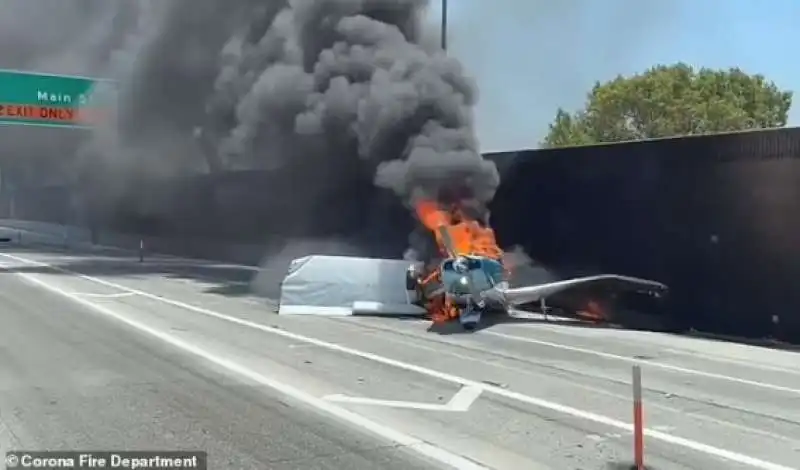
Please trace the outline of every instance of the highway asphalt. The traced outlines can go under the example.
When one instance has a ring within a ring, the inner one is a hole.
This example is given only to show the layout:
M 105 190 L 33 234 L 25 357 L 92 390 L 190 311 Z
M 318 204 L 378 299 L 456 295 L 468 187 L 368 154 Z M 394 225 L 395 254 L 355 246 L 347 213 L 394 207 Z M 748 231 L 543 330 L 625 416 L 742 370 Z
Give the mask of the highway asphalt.
M 247 281 L 256 273 L 250 268 L 170 258 L 139 260 L 130 256 L 10 243 L 0 249 L 0 449 L 205 449 L 212 469 L 363 469 L 468 468 L 582 470 L 629 468 L 633 456 L 631 368 L 641 364 L 644 390 L 646 462 L 649 468 L 707 470 L 751 469 L 774 470 L 800 469 L 800 364 L 798 353 L 666 334 L 583 327 L 563 322 L 530 321 L 498 324 L 471 334 L 432 332 L 425 321 L 387 318 L 278 316 L 268 300 L 246 294 Z

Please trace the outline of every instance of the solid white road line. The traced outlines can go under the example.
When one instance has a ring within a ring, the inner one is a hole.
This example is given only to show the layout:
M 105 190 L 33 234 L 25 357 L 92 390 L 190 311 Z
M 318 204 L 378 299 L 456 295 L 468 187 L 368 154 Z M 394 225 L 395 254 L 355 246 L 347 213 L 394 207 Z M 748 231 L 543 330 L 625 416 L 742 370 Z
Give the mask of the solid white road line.
M 257 372 L 226 358 L 208 351 L 198 346 L 120 314 L 105 306 L 99 305 L 44 281 L 33 275 L 25 273 L 14 273 L 30 282 L 50 291 L 68 298 L 103 315 L 114 319 L 134 329 L 158 339 L 169 345 L 201 358 L 251 381 L 272 389 L 280 393 L 339 419 L 376 436 L 413 451 L 429 459 L 459 470 L 488 470 L 489 468 L 464 457 L 381 424 L 322 399 L 316 397 L 302 390 Z
M 800 440 L 760 429 L 726 421 L 698 412 L 685 412 L 687 410 L 652 402 L 648 402 L 648 407 L 679 414 L 710 422 L 716 425 L 733 428 L 738 431 L 756 434 L 767 437 L 771 439 L 782 440 L 796 444 L 800 444 Z M 428 345 L 415 344 L 414 348 L 427 350 L 437 354 L 444 354 L 457 358 L 461 361 L 470 361 L 476 364 L 484 364 L 491 367 L 496 367 L 522 374 L 529 373 L 527 369 L 520 367 L 488 361 L 481 357 L 481 349 L 469 349 L 470 353 L 466 354 L 458 352 L 458 348 L 451 350 L 434 348 Z M 383 340 L 403 345 L 407 345 L 408 338 L 423 339 L 413 333 L 413 330 L 404 329 L 402 332 L 398 332 L 395 324 L 395 330 L 384 326 L 377 326 L 372 322 L 366 327 L 372 330 L 394 333 L 399 333 L 397 339 L 392 335 L 386 336 Z M 572 383 L 572 386 L 586 390 L 588 393 L 599 394 L 619 400 L 625 401 L 630 400 L 630 396 L 612 392 L 600 390 L 590 386 Z M 432 339 L 433 343 L 439 346 L 457 346 L 459 342 L 454 342 L 437 337 Z M 351 318 L 341 322 L 353 325 L 364 326 L 363 322 L 354 322 Z M 663 431 L 660 426 L 652 426 L 653 429 Z M 427 323 L 422 320 L 417 323 Z
M 766 389 L 800 395 L 800 390 L 773 384 L 766 383 L 692 369 L 666 364 L 644 359 L 639 359 L 578 347 L 545 341 L 522 336 L 513 335 L 491 331 L 482 330 L 478 334 L 493 336 L 509 340 L 544 346 L 603 358 L 631 363 L 647 364 L 650 367 L 662 369 L 689 375 L 699 376 L 751 386 Z
M 570 416 L 630 432 L 633 430 L 633 425 L 616 419 L 552 402 L 484 383 L 378 355 L 275 328 L 223 314 L 207 309 L 128 287 L 98 278 L 71 271 L 42 262 L 0 252 L 0 256 L 20 262 L 45 267 L 102 285 L 137 294 L 141 296 L 180 308 L 232 323 L 346 354 L 449 382 L 481 389 L 485 392 Z M 778 464 L 648 428 L 644 432 L 647 437 L 762 470 L 799 470 Z M 86 300 L 74 296 L 28 274 L 22 273 L 15 273 L 49 289 L 88 305 L 93 305 Z M 326 403 L 323 399 L 310 398 Z
M 108 299 L 121 298 L 134 296 L 137 294 L 130 292 L 125 292 L 110 294 L 88 293 L 77 292 L 73 292 L 73 295 L 90 298 L 96 298 L 100 299 L 104 298 Z

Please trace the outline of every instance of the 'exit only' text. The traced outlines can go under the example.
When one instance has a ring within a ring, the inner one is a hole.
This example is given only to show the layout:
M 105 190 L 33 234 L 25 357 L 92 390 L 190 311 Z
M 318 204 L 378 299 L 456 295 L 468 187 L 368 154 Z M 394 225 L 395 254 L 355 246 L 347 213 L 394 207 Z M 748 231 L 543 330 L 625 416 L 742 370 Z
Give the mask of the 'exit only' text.
M 0 104 L 0 118 L 8 118 L 24 120 L 41 120 L 67 123 L 80 122 L 86 122 L 87 113 L 86 110 L 78 110 L 73 108 L 61 107 L 53 107 L 30 105 L 18 105 Z

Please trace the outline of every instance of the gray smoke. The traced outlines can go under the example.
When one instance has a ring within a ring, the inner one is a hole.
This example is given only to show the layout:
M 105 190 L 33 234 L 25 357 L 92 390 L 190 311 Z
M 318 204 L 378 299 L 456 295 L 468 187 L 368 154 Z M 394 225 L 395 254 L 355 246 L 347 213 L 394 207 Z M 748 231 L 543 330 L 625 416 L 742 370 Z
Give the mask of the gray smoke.
M 473 128 L 472 109 L 476 100 L 476 87 L 457 61 L 425 42 L 421 24 L 428 0 L 121 0 L 0 0 L 0 45 L 0 66 L 109 77 L 118 80 L 116 118 L 95 130 L 82 141 L 77 160 L 72 159 L 73 178 L 105 195 L 133 188 L 146 194 L 141 182 L 149 178 L 224 171 L 294 167 L 302 170 L 304 191 L 313 191 L 352 183 L 354 173 L 366 169 L 374 174 L 375 183 L 407 200 L 417 195 L 435 197 L 444 189 L 467 189 L 481 203 L 491 199 L 500 180 L 495 166 L 481 157 Z M 115 200 L 93 194 L 90 200 Z
M 427 4 L 427 0 L 296 0 L 279 10 L 273 4 L 263 8 L 228 41 L 222 52 L 222 65 L 208 109 L 214 117 L 219 144 L 217 151 L 228 167 L 243 168 L 306 164 L 312 174 L 317 164 L 327 177 L 352 154 L 376 168 L 376 183 L 406 198 L 418 193 L 434 198 L 443 186 L 466 186 L 483 203 L 491 199 L 500 179 L 493 164 L 482 158 L 475 137 L 471 111 L 476 99 L 475 87 L 456 60 L 420 44 L 420 16 Z M 227 131 L 225 124 L 235 124 Z

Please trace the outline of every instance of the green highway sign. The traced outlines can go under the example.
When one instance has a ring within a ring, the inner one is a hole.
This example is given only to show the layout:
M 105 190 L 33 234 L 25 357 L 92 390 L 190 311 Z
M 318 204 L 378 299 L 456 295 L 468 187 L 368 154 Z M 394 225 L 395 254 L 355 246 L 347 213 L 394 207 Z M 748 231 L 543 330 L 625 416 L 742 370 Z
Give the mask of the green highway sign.
M 94 78 L 48 74 L 0 69 L 0 125 L 25 125 L 72 128 L 89 128 L 108 117 L 110 101 L 116 92 L 116 83 L 111 80 Z

